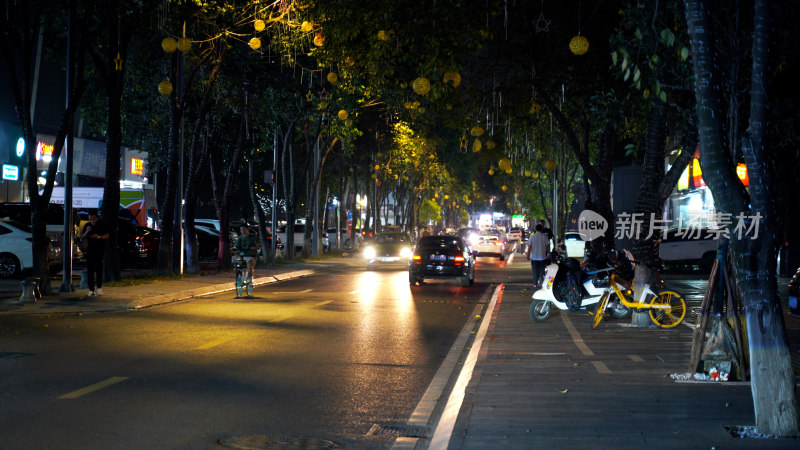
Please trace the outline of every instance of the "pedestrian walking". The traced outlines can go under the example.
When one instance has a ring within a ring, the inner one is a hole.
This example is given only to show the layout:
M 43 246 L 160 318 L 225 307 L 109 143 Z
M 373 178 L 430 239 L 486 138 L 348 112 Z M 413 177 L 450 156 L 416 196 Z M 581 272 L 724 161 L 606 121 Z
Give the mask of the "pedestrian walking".
M 547 255 L 549 248 L 549 238 L 541 224 L 537 224 L 535 228 L 535 232 L 529 241 L 527 253 L 527 258 L 531 261 L 531 265 L 533 274 L 533 287 L 536 288 L 540 286 L 543 280 L 545 264 L 547 259 Z
M 91 212 L 89 222 L 85 225 L 81 238 L 87 242 L 86 252 L 88 285 L 89 289 L 87 297 L 90 297 L 102 295 L 103 265 L 103 260 L 106 242 L 109 238 L 108 228 L 104 222 L 100 221 L 97 212 Z

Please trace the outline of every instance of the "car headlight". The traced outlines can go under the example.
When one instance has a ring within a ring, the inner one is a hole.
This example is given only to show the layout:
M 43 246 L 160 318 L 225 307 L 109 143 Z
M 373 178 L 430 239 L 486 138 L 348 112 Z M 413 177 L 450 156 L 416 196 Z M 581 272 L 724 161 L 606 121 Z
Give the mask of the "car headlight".
M 371 259 L 375 258 L 376 254 L 376 253 L 375 249 L 371 247 L 367 247 L 364 251 L 364 257 L 367 259 Z
M 412 256 L 412 252 L 410 248 L 408 247 L 403 247 L 400 251 L 400 257 L 406 258 L 410 258 Z

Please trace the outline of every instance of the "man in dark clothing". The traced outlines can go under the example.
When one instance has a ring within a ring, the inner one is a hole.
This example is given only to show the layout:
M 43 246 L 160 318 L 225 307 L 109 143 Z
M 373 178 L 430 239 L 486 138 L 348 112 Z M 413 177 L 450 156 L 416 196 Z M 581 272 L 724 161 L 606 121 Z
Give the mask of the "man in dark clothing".
M 103 260 L 105 249 L 105 244 L 109 237 L 108 229 L 105 223 L 101 222 L 96 212 L 90 213 L 90 219 L 89 223 L 85 225 L 81 238 L 87 242 L 86 254 L 87 264 L 87 271 L 89 291 L 87 297 L 97 296 L 102 295 L 102 272 Z M 97 289 L 95 289 L 95 278 L 96 276 Z

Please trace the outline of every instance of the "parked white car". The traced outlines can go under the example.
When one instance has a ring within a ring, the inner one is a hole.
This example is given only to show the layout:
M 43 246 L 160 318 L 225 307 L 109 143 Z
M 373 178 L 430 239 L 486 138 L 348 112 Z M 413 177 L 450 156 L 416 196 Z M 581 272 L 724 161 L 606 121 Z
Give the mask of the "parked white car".
M 302 251 L 304 244 L 305 223 L 295 223 L 293 227 L 294 239 L 294 247 L 296 252 Z M 287 226 L 278 227 L 277 237 L 278 235 L 279 240 L 284 246 L 288 244 L 286 233 Z M 322 231 L 322 237 L 323 251 L 328 251 L 330 247 L 328 235 L 326 231 Z M 312 236 L 312 242 L 313 240 L 313 234 Z
M 710 271 L 716 257 L 718 242 L 715 235 L 706 228 L 669 229 L 666 236 L 659 245 L 659 257 L 667 267 L 680 267 L 699 266 L 700 270 L 706 272 Z
M 9 278 L 18 276 L 21 272 L 32 268 L 33 264 L 32 237 L 32 231 L 29 226 L 18 221 L 7 219 L 0 219 L 0 278 Z M 47 234 L 50 244 L 48 248 L 48 263 L 51 273 L 56 273 L 62 266 L 61 245 L 57 234 Z

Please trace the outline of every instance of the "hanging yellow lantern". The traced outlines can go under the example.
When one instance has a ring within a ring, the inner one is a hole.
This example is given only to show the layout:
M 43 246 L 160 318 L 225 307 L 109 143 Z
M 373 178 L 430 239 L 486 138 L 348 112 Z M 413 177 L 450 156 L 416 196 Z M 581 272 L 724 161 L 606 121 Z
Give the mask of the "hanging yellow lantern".
M 311 31 L 313 28 L 313 23 L 307 21 L 303 21 L 301 25 L 301 30 L 306 33 Z
M 248 44 L 252 50 L 258 50 L 261 46 L 261 41 L 258 37 L 254 37 L 252 38 L 251 38 Z
M 476 137 L 480 136 L 484 134 L 484 130 L 482 127 L 478 126 L 474 126 L 470 131 L 471 135 Z
M 380 165 L 377 165 L 377 163 L 374 167 L 375 172 L 376 171 L 379 171 L 380 169 Z
M 509 168 L 505 170 L 506 173 L 510 175 L 511 173 L 512 175 L 513 170 L 510 168 Z
M 501 190 L 505 192 L 508 189 L 506 185 L 502 185 L 501 188 Z
M 494 175 L 495 171 L 491 168 L 488 170 L 488 174 L 490 175 Z
M 259 19 L 254 22 L 254 27 L 257 32 L 260 32 L 264 30 L 265 28 L 265 23 L 263 20 Z
M 349 115 L 347 111 L 343 109 L 338 111 L 337 115 L 339 119 L 344 121 L 345 120 L 347 119 Z
M 502 170 L 507 171 L 512 168 L 511 167 L 511 163 L 510 159 L 506 158 L 503 158 L 498 161 L 498 165 Z
M 399 175 L 398 174 L 394 174 L 394 179 L 397 180 L 399 179 Z
M 527 169 L 524 173 L 525 177 L 527 177 L 531 176 L 531 172 L 528 170 Z
M 545 163 L 545 168 L 549 171 L 551 171 L 555 170 L 556 167 L 556 163 L 552 160 L 547 160 Z
M 324 44 L 325 40 L 325 36 L 321 34 L 318 34 L 314 37 L 313 41 L 314 45 L 318 47 L 322 47 Z
M 338 76 L 336 73 L 332 72 L 329 72 L 326 77 L 330 84 L 336 85 L 338 82 Z
M 427 95 L 430 89 L 430 83 L 428 79 L 424 77 L 420 77 L 415 79 L 412 84 L 412 88 L 417 94 L 422 95 Z
M 161 45 L 163 50 L 167 53 L 173 53 L 177 48 L 177 41 L 171 37 L 167 37 L 162 40 L 162 41 Z
M 437 193 L 435 193 L 434 196 L 434 198 L 438 199 L 439 198 L 439 194 Z
M 169 95 L 172 91 L 173 87 L 171 82 L 170 82 L 168 78 L 158 84 L 158 91 L 163 95 Z
M 182 52 L 188 52 L 191 48 L 192 44 L 190 39 L 185 37 L 182 37 L 177 40 L 177 49 Z
M 533 114 L 538 114 L 540 111 L 541 113 L 542 106 L 535 102 L 531 104 L 530 113 Z
M 538 172 L 534 172 L 532 176 L 533 176 L 534 179 L 538 179 L 539 178 L 539 174 Z
M 494 149 L 495 147 L 495 142 L 492 140 L 488 140 L 486 143 L 486 148 L 490 150 Z
M 475 139 L 473 142 L 472 149 L 473 152 L 478 152 L 481 150 L 482 146 L 482 144 L 480 140 L 479 139 Z
M 569 47 L 571 52 L 576 55 L 582 55 L 587 52 L 589 47 L 589 42 L 584 36 L 578 35 L 572 38 L 569 43 Z
M 461 77 L 459 73 L 454 71 L 449 71 L 444 74 L 444 78 L 443 79 L 445 83 L 450 83 L 454 87 L 455 87 L 459 86 L 461 79 Z
M 445 194 L 444 197 L 445 200 L 448 200 L 450 198 L 448 194 Z

